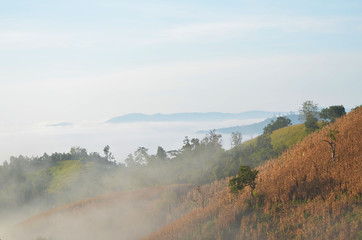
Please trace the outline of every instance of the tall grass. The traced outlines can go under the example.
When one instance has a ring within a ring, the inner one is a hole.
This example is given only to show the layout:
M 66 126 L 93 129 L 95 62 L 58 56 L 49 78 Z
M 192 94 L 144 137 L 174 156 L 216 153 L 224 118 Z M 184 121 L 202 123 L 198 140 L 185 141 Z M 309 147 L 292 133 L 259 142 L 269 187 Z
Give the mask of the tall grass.
M 362 109 L 360 108 L 339 119 L 335 123 L 320 130 L 306 137 L 278 158 L 269 161 L 258 169 L 260 173 L 257 179 L 257 186 L 255 192 L 257 200 L 257 204 L 252 204 L 247 189 L 236 197 L 231 196 L 227 187 L 228 179 L 221 180 L 208 185 L 203 186 L 207 203 L 205 207 L 199 206 L 189 207 L 190 211 L 182 217 L 148 236 L 143 239 L 279 239 L 362 239 L 362 217 L 362 174 Z M 333 161 L 328 146 L 324 141 L 329 128 L 337 130 L 336 162 Z M 192 191 L 185 200 L 184 205 L 190 204 L 196 193 Z

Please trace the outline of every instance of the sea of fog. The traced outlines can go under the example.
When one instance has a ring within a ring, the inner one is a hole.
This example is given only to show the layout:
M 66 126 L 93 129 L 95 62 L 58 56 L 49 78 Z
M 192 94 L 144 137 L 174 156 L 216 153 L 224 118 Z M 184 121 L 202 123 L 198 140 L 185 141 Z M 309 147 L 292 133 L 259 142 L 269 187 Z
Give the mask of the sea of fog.
M 246 120 L 233 120 L 205 122 L 142 122 L 113 124 L 94 122 L 83 122 L 74 124 L 67 126 L 51 126 L 47 123 L 41 123 L 29 126 L 15 127 L 0 129 L 0 163 L 9 160 L 10 156 L 40 156 L 45 153 L 50 154 L 56 152 L 69 152 L 71 147 L 76 146 L 86 148 L 88 152 L 98 152 L 103 154 L 103 148 L 108 144 L 117 162 L 123 162 L 127 155 L 134 152 L 139 147 L 144 147 L 149 149 L 149 154 L 155 154 L 158 146 L 162 147 L 167 151 L 181 149 L 184 137 L 203 139 L 206 135 L 195 133 L 200 130 L 206 130 L 250 124 L 264 120 L 265 119 L 250 119 Z M 225 149 L 230 149 L 230 134 L 223 134 L 222 142 Z M 256 136 L 247 135 L 243 135 L 243 141 L 244 141 Z

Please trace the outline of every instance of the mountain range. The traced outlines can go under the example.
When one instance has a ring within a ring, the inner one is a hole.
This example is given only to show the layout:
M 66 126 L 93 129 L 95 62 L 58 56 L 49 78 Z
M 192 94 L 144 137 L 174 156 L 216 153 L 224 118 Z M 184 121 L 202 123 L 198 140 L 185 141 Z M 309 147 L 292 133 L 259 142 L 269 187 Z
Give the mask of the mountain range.
M 118 116 L 110 119 L 105 123 L 110 123 L 115 124 L 119 123 L 140 122 L 174 122 L 181 121 L 179 122 L 188 121 L 215 121 L 237 119 L 258 119 L 269 118 L 273 116 L 280 115 L 285 113 L 280 112 L 258 111 L 247 111 L 249 112 L 233 113 L 209 112 L 204 113 L 196 112 L 184 113 L 162 114 L 161 113 L 153 114 L 134 113 Z
M 271 122 L 276 120 L 277 118 L 278 117 L 274 116 L 261 121 L 256 123 L 246 125 L 221 128 L 215 129 L 216 132 L 223 134 L 230 134 L 233 132 L 240 132 L 245 135 L 254 135 L 254 134 L 258 135 L 263 133 L 263 129 Z M 299 115 L 297 114 L 290 114 L 284 116 L 287 117 L 291 120 L 292 125 L 300 124 L 301 122 L 299 119 Z M 200 130 L 195 133 L 202 134 L 209 132 L 209 130 Z

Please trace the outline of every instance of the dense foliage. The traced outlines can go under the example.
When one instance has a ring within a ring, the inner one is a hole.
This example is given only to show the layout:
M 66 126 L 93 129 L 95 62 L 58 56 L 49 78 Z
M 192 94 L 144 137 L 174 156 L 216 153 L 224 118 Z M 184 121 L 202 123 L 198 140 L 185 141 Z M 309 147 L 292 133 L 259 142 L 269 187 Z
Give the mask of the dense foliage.
M 256 186 L 255 180 L 257 176 L 258 172 L 257 170 L 251 170 L 249 166 L 240 166 L 237 176 L 230 179 L 229 184 L 230 192 L 236 195 L 242 190 L 246 187 L 250 187 L 250 192 L 253 199 L 255 197 L 254 196 L 253 192 Z
M 285 140 L 278 144 L 276 149 L 273 145 L 270 134 L 259 136 L 254 144 L 236 144 L 231 150 L 225 151 L 221 146 L 222 136 L 211 130 L 202 140 L 196 138 L 190 139 L 186 136 L 180 149 L 168 151 L 159 146 L 155 155 L 148 154 L 148 149 L 140 147 L 125 159 L 125 164 L 116 163 L 108 145 L 103 150 L 104 154 L 94 153 L 87 153 L 86 149 L 78 147 L 72 147 L 68 153 L 54 153 L 50 155 L 46 154 L 40 157 L 26 157 L 22 156 L 12 157 L 0 167 L 0 211 L 17 209 L 21 206 L 30 206 L 34 203 L 42 203 L 43 210 L 55 206 L 114 191 L 117 191 L 172 184 L 190 184 L 197 185 L 207 183 L 227 177 L 236 175 L 240 165 L 258 166 L 270 158 L 279 155 L 286 147 L 280 147 Z M 234 143 L 239 143 L 241 136 L 236 133 L 239 139 Z
M 331 106 L 327 108 L 322 109 L 320 113 L 319 114 L 321 119 L 325 120 L 324 121 L 333 123 L 336 119 L 345 115 L 346 114 L 344 106 L 340 105 L 336 105 L 338 106 Z

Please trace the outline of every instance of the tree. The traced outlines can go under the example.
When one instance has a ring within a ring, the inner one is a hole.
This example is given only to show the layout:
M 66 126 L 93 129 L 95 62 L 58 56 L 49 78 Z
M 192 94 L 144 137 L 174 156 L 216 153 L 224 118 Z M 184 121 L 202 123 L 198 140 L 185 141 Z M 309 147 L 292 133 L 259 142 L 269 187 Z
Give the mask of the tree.
M 313 101 L 307 100 L 309 101 L 305 101 L 302 105 L 302 107 L 299 111 L 300 115 L 300 119 L 301 121 L 305 121 L 308 116 L 314 116 L 316 119 L 318 116 L 318 108 L 317 104 L 314 104 Z
M 318 104 L 314 104 L 313 101 L 305 101 L 303 104 L 301 109 L 299 110 L 300 114 L 300 120 L 303 121 L 304 121 L 305 126 L 308 133 L 312 132 L 319 128 L 318 124 L 318 119 L 319 113 L 317 105 Z
M 106 160 L 109 161 L 114 161 L 115 158 L 114 157 L 112 153 L 111 151 L 110 153 L 110 149 L 109 145 L 106 145 L 103 150 L 106 157 Z
M 239 132 L 232 132 L 231 137 L 231 147 L 234 147 L 240 144 L 241 144 L 242 138 L 242 134 Z
M 250 166 L 245 165 L 244 166 L 240 166 L 237 176 L 230 179 L 229 184 L 230 191 L 231 193 L 236 195 L 237 194 L 246 187 L 249 186 L 250 188 L 250 192 L 251 196 L 254 200 L 255 197 L 253 192 L 256 186 L 256 184 L 255 180 L 257 176 L 258 172 L 257 170 L 251 170 Z
M 200 140 L 197 138 L 192 138 L 191 141 L 191 146 L 192 150 L 194 150 L 198 147 L 200 146 Z
M 167 156 L 167 154 L 165 150 L 160 146 L 158 146 L 156 156 L 157 159 L 162 160 L 166 160 Z
M 292 124 L 290 119 L 288 117 L 280 116 L 281 117 L 277 117 L 276 121 L 272 120 L 264 129 L 264 133 L 263 134 L 271 133 L 276 130 L 281 128 L 286 127 Z
M 84 159 L 88 156 L 87 151 L 86 149 L 76 146 L 77 147 L 72 147 L 70 151 L 71 159 L 74 160 L 80 160 Z M 64 158 L 63 160 L 65 160 Z
M 126 166 L 129 167 L 134 167 L 138 165 L 135 161 L 133 155 L 131 154 L 129 154 L 125 160 Z
M 343 105 L 338 105 L 334 106 L 331 106 L 327 108 L 322 109 L 319 115 L 320 117 L 320 118 L 324 119 L 327 123 L 329 122 L 333 123 L 336 119 L 345 115 L 346 114 L 345 109 Z
M 336 145 L 336 135 L 340 132 L 338 131 L 333 129 L 329 129 L 327 135 L 326 133 L 326 138 L 327 136 L 328 140 L 322 140 L 323 142 L 327 142 L 329 144 L 330 148 L 331 156 L 332 156 L 332 160 L 334 163 L 335 159 L 336 151 L 335 153 Z
M 191 147 L 192 147 L 190 143 L 190 141 L 188 137 L 189 136 L 185 136 L 184 141 L 183 139 L 183 144 L 182 149 L 181 147 L 182 152 L 189 152 L 191 151 Z
M 309 115 L 309 117 L 308 115 L 304 124 L 306 128 L 306 132 L 309 133 L 313 132 L 319 128 L 318 123 L 318 119 L 311 115 Z
M 141 165 L 145 165 L 147 164 L 150 157 L 148 153 L 148 149 L 144 147 L 139 147 L 134 153 L 134 160 L 137 164 Z
M 221 149 L 222 147 L 222 136 L 221 134 L 217 134 L 215 128 L 214 130 L 210 130 L 209 132 L 202 141 L 202 143 L 208 146 L 210 146 L 216 149 Z
M 180 152 L 179 150 L 169 150 L 168 152 L 167 150 L 167 155 L 168 155 L 170 159 L 177 158 L 175 157 L 179 156 Z

